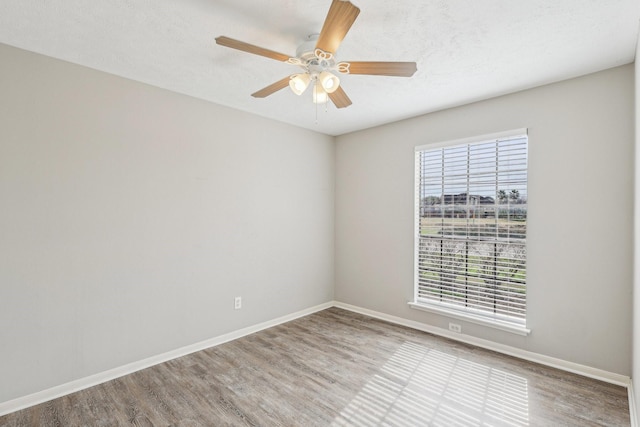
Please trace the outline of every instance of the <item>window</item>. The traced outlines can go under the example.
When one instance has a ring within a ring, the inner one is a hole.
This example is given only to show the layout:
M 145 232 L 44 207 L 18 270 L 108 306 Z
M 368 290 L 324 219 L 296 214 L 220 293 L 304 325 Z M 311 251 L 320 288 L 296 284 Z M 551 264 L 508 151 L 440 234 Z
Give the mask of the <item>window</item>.
M 528 140 L 526 129 L 501 135 L 443 144 L 416 148 L 416 278 L 414 306 L 461 317 L 465 319 L 526 334 L 526 243 L 527 209 L 527 156 Z

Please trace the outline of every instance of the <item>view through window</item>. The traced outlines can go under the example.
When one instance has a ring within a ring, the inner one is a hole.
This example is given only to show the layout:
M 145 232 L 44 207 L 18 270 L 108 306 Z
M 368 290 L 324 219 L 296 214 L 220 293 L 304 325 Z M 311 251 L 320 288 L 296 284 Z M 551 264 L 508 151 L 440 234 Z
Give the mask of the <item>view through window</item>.
M 417 223 L 416 302 L 453 310 L 458 310 L 496 322 L 504 322 L 524 326 L 526 315 L 526 239 L 527 217 L 527 160 L 528 138 L 527 133 L 469 143 L 442 146 L 438 148 L 420 147 L 416 149 L 417 195 Z

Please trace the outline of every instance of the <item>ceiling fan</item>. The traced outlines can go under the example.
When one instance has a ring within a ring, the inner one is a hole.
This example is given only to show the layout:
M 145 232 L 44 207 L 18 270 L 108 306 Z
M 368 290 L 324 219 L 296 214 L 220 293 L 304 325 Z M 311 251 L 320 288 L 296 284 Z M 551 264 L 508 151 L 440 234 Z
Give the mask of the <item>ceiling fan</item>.
M 237 40 L 224 36 L 215 38 L 217 44 L 299 66 L 304 71 L 286 77 L 252 94 L 255 98 L 264 98 L 288 86 L 297 95 L 301 95 L 311 84 L 313 89 L 313 102 L 318 104 L 326 103 L 328 98 L 340 109 L 353 104 L 340 85 L 340 80 L 335 73 L 409 77 L 413 75 L 417 69 L 415 62 L 376 62 L 362 61 L 336 62 L 335 53 L 360 12 L 360 9 L 347 0 L 333 0 L 319 35 L 315 36 L 310 36 L 308 41 L 299 46 L 294 57 Z

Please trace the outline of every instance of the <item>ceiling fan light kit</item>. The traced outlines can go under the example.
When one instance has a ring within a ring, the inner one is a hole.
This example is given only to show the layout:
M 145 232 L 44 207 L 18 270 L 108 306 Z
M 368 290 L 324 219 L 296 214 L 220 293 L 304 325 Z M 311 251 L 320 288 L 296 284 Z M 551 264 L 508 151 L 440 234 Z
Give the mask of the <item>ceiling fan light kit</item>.
M 299 46 L 294 57 L 223 36 L 216 38 L 216 43 L 220 45 L 262 56 L 301 67 L 304 72 L 291 75 L 252 94 L 253 97 L 264 98 L 282 89 L 288 85 L 296 95 L 302 95 L 309 85 L 313 84 L 313 103 L 325 103 L 330 99 L 338 109 L 349 106 L 352 102 L 341 87 L 340 80 L 335 73 L 346 74 L 355 74 L 409 77 L 413 75 L 417 69 L 415 62 L 336 62 L 334 54 L 361 11 L 349 1 L 341 0 L 333 0 L 319 35 L 312 35 L 308 37 L 306 42 Z

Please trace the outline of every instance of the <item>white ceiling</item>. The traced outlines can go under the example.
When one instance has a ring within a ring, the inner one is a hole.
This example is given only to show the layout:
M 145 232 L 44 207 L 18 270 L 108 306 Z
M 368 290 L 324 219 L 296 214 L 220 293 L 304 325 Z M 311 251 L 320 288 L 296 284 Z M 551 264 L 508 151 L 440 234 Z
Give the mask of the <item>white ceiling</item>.
M 216 45 L 214 38 L 223 35 L 293 56 L 297 47 L 307 35 L 319 32 L 332 0 L 101 0 L 1 0 L 0 5 L 0 42 L 277 120 L 332 135 L 337 135 L 633 62 L 640 18 L 640 1 L 631 0 L 352 0 L 362 10 L 336 55 L 339 61 L 417 61 L 418 72 L 411 78 L 352 75 L 341 76 L 342 86 L 354 104 L 340 111 L 331 104 L 317 108 L 308 92 L 299 97 L 286 88 L 265 99 L 254 99 L 250 94 L 300 69 L 294 66 Z

